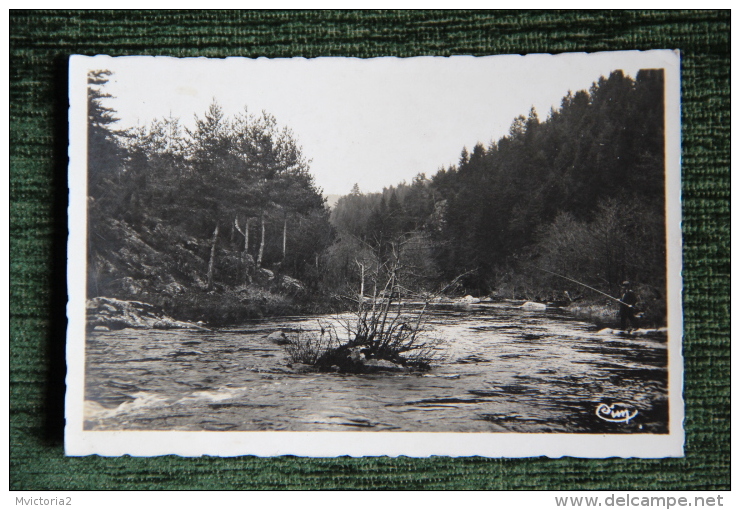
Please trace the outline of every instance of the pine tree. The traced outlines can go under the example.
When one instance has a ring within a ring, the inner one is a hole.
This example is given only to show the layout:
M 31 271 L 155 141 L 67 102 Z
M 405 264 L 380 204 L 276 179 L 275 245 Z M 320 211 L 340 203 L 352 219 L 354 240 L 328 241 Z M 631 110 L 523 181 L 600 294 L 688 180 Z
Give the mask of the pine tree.
M 104 100 L 114 97 L 103 91 L 112 73 L 107 70 L 95 70 L 88 73 L 87 105 L 88 109 L 88 194 L 92 197 L 97 199 L 104 195 L 116 181 L 120 172 L 123 154 L 119 140 L 121 133 L 113 128 L 114 124 L 118 122 L 114 109 L 104 105 Z

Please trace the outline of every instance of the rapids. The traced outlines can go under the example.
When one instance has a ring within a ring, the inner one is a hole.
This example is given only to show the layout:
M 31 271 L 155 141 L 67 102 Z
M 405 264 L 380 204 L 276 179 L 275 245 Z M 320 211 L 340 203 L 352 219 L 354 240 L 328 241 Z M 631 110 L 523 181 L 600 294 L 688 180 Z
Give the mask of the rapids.
M 599 334 L 597 325 L 575 319 L 558 310 L 525 310 L 506 302 L 458 307 L 437 304 L 429 310 L 428 335 L 442 342 L 441 359 L 430 371 L 421 373 L 384 373 L 357 375 L 334 373 L 302 373 L 290 370 L 284 348 L 265 339 L 269 333 L 279 330 L 317 330 L 317 319 L 333 320 L 329 317 L 301 317 L 268 319 L 212 332 L 139 330 L 93 331 L 86 339 L 85 430 L 137 430 L 242 431 L 252 430 L 329 431 L 561 432 L 576 433 L 668 433 L 667 356 L 666 340 Z M 601 404 L 617 405 L 630 410 L 611 421 L 596 412 Z

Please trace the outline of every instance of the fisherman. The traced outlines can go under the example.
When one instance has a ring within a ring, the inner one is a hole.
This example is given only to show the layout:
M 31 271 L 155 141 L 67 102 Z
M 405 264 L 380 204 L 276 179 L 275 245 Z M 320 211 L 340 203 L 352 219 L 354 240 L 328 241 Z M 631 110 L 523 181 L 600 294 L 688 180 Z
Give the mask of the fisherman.
M 630 330 L 636 328 L 636 320 L 635 318 L 636 310 L 634 305 L 637 303 L 637 296 L 631 289 L 630 281 L 624 281 L 621 285 L 622 296 L 620 300 L 620 306 L 619 315 L 622 330 Z M 630 327 L 628 328 L 628 322 Z
M 630 325 L 630 330 L 636 327 L 636 320 L 637 312 L 635 305 L 638 300 L 636 294 L 630 289 L 630 282 L 626 281 L 622 282 L 621 286 L 622 290 L 622 297 L 619 299 L 586 284 L 573 279 L 550 271 L 542 268 L 537 268 L 548 273 L 560 277 L 596 292 L 612 300 L 620 303 L 619 314 L 622 330 L 628 330 L 627 326 Z

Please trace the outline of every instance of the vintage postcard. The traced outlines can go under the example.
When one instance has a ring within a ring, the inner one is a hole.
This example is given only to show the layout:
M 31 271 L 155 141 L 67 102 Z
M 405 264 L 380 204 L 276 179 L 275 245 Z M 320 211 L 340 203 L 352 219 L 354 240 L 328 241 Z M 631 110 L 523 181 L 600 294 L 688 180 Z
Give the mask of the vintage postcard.
M 69 282 L 65 448 L 68 455 L 115 455 L 488 456 L 666 457 L 683 455 L 680 187 L 680 69 L 678 51 L 473 57 L 264 59 L 73 56 L 70 61 Z

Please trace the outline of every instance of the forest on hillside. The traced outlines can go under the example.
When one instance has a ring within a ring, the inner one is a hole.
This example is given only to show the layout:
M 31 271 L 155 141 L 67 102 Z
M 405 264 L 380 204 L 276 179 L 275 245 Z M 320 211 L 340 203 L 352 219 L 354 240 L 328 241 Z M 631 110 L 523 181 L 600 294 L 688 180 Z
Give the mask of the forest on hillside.
M 563 297 L 597 300 L 600 296 L 558 274 L 616 296 L 622 280 L 632 281 L 652 322 L 664 324 L 666 275 L 665 244 L 663 70 L 641 70 L 633 80 L 619 71 L 598 79 L 589 90 L 570 93 L 542 121 L 535 110 L 513 120 L 509 133 L 501 139 L 462 150 L 458 164 L 387 187 L 380 193 L 363 193 L 357 185 L 330 210 L 316 185 L 296 136 L 268 113 L 244 113 L 228 118 L 215 101 L 189 130 L 176 118 L 159 119 L 136 130 L 116 130 L 117 112 L 106 106 L 108 71 L 92 71 L 88 78 L 88 297 L 103 296 L 142 300 L 159 305 L 172 314 L 219 323 L 235 323 L 253 316 L 341 308 L 341 297 L 361 289 L 366 273 L 393 267 L 404 295 L 427 296 L 439 293 L 548 301 Z
M 105 104 L 105 86 L 111 73 L 104 70 L 91 72 L 88 77 L 88 297 L 103 296 L 143 300 L 159 305 L 172 314 L 224 324 L 257 315 L 293 311 L 292 298 L 316 290 L 321 255 L 331 243 L 334 235 L 321 192 L 316 187 L 307 162 L 290 129 L 279 127 L 275 118 L 266 112 L 255 114 L 246 111 L 228 119 L 215 101 L 189 130 L 176 118 L 157 119 L 147 126 L 132 130 L 116 130 L 117 113 Z
M 570 92 L 543 122 L 534 109 L 513 121 L 508 135 L 487 145 L 479 143 L 470 151 L 463 147 L 458 165 L 440 169 L 429 178 L 421 173 L 412 182 L 388 187 L 383 192 L 362 194 L 356 186 L 351 194 L 340 199 L 331 216 L 339 238 L 330 250 L 336 260 L 332 267 L 345 280 L 353 271 L 351 256 L 337 257 L 336 253 L 355 253 L 364 246 L 366 255 L 384 252 L 401 237 L 409 248 L 409 260 L 414 269 L 409 285 L 433 286 L 460 276 L 459 293 L 545 301 L 583 295 L 589 300 L 601 296 L 557 275 L 566 276 L 617 297 L 621 281 L 631 280 L 654 322 L 664 322 L 666 277 L 663 70 L 641 70 L 633 81 L 619 70 L 595 82 L 589 91 Z

